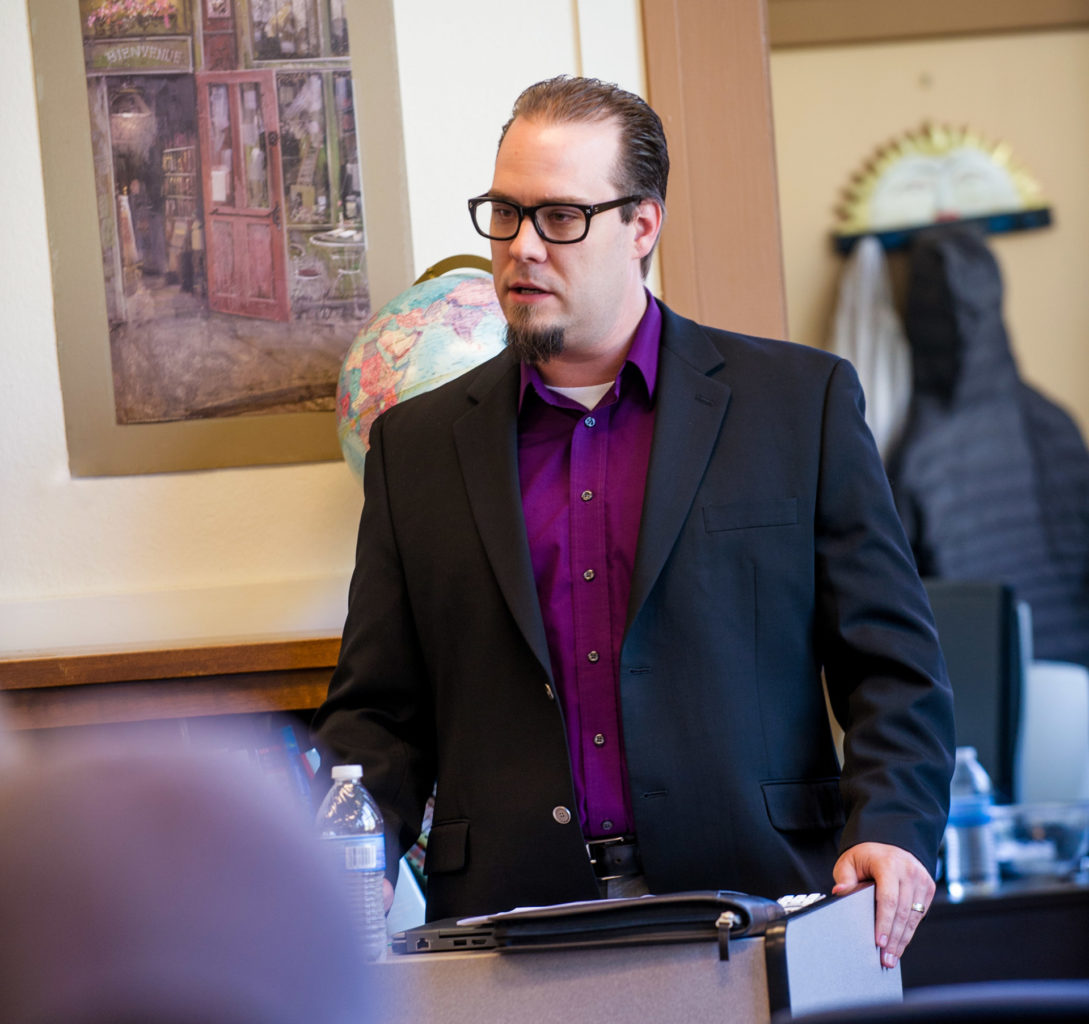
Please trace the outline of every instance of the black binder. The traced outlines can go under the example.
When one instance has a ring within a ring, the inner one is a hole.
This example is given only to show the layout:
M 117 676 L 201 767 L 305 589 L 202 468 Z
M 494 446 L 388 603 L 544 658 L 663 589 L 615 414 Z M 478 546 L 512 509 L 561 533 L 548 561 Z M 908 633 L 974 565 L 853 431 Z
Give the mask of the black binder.
M 728 939 L 763 934 L 767 925 L 788 913 L 774 900 L 738 892 L 722 890 L 686 892 L 621 899 L 606 899 L 521 909 L 459 921 L 434 922 L 395 936 L 394 949 L 399 952 L 431 952 L 461 949 L 494 949 L 507 952 L 535 950 L 580 949 L 620 945 L 717 940 L 722 958 L 728 958 Z

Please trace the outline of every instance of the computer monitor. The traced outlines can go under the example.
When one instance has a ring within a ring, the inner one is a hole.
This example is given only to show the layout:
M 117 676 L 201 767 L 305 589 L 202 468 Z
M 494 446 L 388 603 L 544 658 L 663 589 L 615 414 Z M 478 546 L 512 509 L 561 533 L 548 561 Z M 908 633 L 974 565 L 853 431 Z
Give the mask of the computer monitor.
M 1015 800 L 1015 754 L 1019 726 L 1024 667 L 1020 625 L 1014 593 L 1008 585 L 984 581 L 960 581 L 930 578 L 924 580 L 933 610 L 954 693 L 957 745 L 975 747 L 980 761 L 991 777 L 998 803 Z

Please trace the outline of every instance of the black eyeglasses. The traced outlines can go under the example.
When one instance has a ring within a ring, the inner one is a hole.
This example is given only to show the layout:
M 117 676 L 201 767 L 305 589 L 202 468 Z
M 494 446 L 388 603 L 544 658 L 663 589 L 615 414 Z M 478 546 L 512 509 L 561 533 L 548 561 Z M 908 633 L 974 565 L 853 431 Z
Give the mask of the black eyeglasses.
M 642 197 L 630 196 L 603 203 L 591 205 L 550 203 L 533 206 L 523 206 L 507 200 L 483 196 L 467 200 L 474 227 L 478 233 L 492 240 L 509 241 L 517 236 L 524 218 L 529 216 L 539 236 L 547 242 L 558 244 L 570 244 L 582 241 L 588 234 L 591 218 L 596 214 L 639 201 Z

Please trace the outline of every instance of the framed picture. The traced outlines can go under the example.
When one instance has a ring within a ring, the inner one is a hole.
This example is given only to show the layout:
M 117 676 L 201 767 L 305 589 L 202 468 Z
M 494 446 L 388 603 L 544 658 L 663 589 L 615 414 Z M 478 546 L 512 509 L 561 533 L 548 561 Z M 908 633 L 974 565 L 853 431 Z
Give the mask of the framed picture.
M 391 0 L 28 0 L 36 78 L 59 365 L 70 466 L 73 476 L 113 475 L 339 459 L 334 406 L 339 364 L 372 310 L 411 284 L 413 275 Z

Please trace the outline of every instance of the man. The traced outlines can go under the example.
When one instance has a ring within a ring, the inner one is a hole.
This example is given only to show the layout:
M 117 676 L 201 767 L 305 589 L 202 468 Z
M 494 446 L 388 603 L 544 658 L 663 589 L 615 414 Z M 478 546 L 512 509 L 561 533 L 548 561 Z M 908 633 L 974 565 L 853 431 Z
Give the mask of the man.
M 594 80 L 559 78 L 523 92 L 502 135 L 490 192 L 469 203 L 477 230 L 491 238 L 495 288 L 509 325 L 508 350 L 457 380 L 389 411 L 372 428 L 357 559 L 339 665 L 315 722 L 318 742 L 341 760 L 359 760 L 385 815 L 393 853 L 414 841 L 433 782 L 437 793 L 427 852 L 428 917 L 435 919 L 628 892 L 734 888 L 773 897 L 877 881 L 877 940 L 887 965 L 895 964 L 934 894 L 931 872 L 946 815 L 953 746 L 951 696 L 930 613 L 862 413 L 858 379 L 848 364 L 818 350 L 712 330 L 683 319 L 647 295 L 642 279 L 662 225 L 668 161 L 660 120 L 640 98 Z M 823 668 L 832 709 L 847 731 L 841 777 L 820 682 Z

